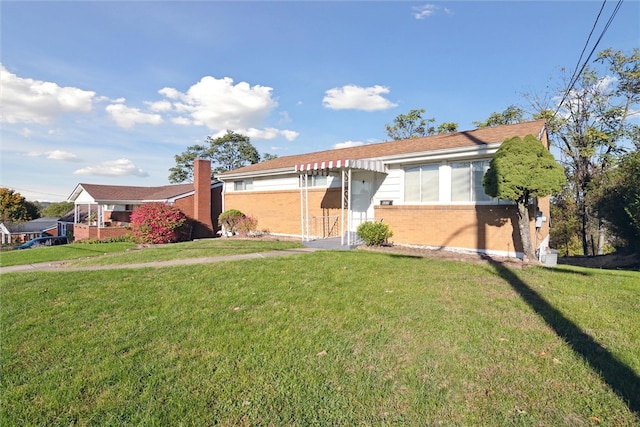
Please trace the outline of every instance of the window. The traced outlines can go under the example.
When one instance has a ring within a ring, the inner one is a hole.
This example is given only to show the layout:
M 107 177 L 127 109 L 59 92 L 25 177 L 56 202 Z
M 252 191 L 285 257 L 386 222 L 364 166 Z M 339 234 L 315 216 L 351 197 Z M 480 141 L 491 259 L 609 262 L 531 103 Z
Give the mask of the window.
M 243 191 L 252 190 L 253 188 L 253 181 L 251 180 L 245 180 L 241 181 L 234 181 L 234 191 Z
M 405 202 L 435 202 L 439 201 L 439 165 L 436 164 L 418 166 L 405 169 Z
M 307 183 L 308 187 L 326 187 L 327 185 L 327 176 L 319 175 L 307 175 Z M 301 177 L 300 182 L 300 186 L 304 186 L 304 178 Z
M 482 183 L 482 179 L 484 175 L 489 168 L 489 161 L 485 160 L 484 161 L 460 162 L 451 164 L 451 200 L 455 202 L 482 202 L 494 200 L 484 192 L 484 188 Z

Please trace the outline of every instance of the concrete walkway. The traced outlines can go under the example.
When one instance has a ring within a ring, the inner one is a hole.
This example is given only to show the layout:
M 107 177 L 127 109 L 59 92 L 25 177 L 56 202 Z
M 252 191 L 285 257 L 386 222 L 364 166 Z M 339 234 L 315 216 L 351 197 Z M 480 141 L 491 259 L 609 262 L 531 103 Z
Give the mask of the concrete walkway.
M 121 269 L 152 268 L 212 263 L 231 261 L 289 256 L 299 254 L 315 252 L 323 249 L 310 247 L 291 249 L 254 253 L 222 256 L 180 259 L 142 263 L 122 264 L 95 266 L 86 266 L 78 267 L 68 266 L 71 261 L 60 261 L 44 263 L 21 265 L 4 267 L 0 267 L 0 274 L 18 272 L 58 271 L 58 272 L 106 270 Z

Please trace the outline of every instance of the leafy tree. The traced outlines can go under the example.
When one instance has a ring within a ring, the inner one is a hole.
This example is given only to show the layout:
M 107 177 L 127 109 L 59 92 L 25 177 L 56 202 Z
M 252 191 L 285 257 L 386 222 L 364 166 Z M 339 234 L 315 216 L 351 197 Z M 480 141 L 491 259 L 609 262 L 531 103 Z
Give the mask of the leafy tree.
M 11 189 L 3 187 L 0 190 L 0 215 L 2 222 L 11 222 L 28 221 L 35 218 L 33 216 L 33 209 L 30 208 L 27 201 L 23 196 Z
M 458 123 L 454 122 L 444 122 L 438 126 L 437 131 L 438 134 L 453 133 L 458 131 Z
M 607 173 L 606 180 L 599 202 L 599 209 L 603 214 L 614 233 L 625 246 L 640 253 L 640 151 L 634 151 L 623 156 L 618 164 Z
M 41 217 L 41 213 L 40 212 L 42 207 L 41 203 L 36 201 L 34 202 L 29 201 L 25 201 L 25 207 L 27 211 L 27 215 L 30 221 L 31 220 L 36 219 Z
M 175 156 L 176 166 L 170 168 L 169 182 L 178 183 L 188 181 L 193 181 L 193 168 L 194 160 L 198 158 L 209 159 L 212 161 L 212 179 L 218 173 L 235 169 L 250 164 L 258 163 L 260 160 L 260 156 L 257 150 L 251 143 L 249 137 L 228 130 L 224 136 L 216 138 L 208 136 L 205 145 L 198 144 L 187 147 L 187 151 Z
M 41 215 L 45 217 L 57 217 L 59 218 L 65 215 L 69 212 L 74 208 L 74 202 L 61 202 L 59 203 L 53 203 L 49 205 L 41 210 Z
M 511 105 L 502 112 L 496 112 L 492 113 L 485 121 L 476 121 L 472 123 L 479 128 L 483 128 L 504 125 L 521 123 L 526 120 L 524 119 L 525 114 L 524 110 L 514 105 Z
M 575 201 L 566 185 L 562 192 L 556 195 L 551 199 L 550 212 L 551 221 L 550 226 L 550 246 L 558 249 L 560 256 L 569 256 L 581 253 L 580 232 L 580 222 L 579 217 L 575 214 L 576 210 Z
M 530 234 L 529 201 L 533 198 L 544 197 L 561 190 L 565 182 L 565 177 L 563 169 L 555 160 L 552 154 L 545 148 L 543 144 L 532 135 L 527 135 L 524 139 L 517 137 L 506 139 L 498 149 L 494 157 L 491 161 L 489 169 L 483 178 L 483 185 L 486 193 L 493 197 L 514 201 L 517 205 L 518 217 L 518 228 L 523 246 L 523 251 L 526 258 L 531 259 L 535 257 Z
M 186 240 L 186 234 L 184 229 L 187 222 L 187 217 L 177 208 L 161 202 L 153 202 L 142 205 L 133 211 L 130 218 L 132 231 L 134 235 L 140 242 L 145 243 L 159 244 L 176 242 Z
M 435 119 L 433 118 L 424 119 L 422 115 L 427 110 L 423 109 L 414 109 L 405 114 L 399 114 L 394 120 L 394 125 L 387 124 L 385 125 L 388 137 L 394 140 L 402 140 L 430 136 L 436 134 L 452 132 L 457 131 L 458 124 L 453 122 L 447 122 L 443 123 L 437 127 L 434 127 Z
M 599 53 L 597 62 L 606 66 L 606 76 L 602 76 L 593 67 L 586 67 L 569 92 L 570 79 L 566 76 L 559 89 L 553 93 L 529 99 L 535 111 L 534 118 L 546 118 L 551 143 L 560 150 L 562 162 L 567 172 L 568 184 L 575 201 L 575 214 L 580 220 L 580 237 L 584 254 L 603 253 L 605 239 L 602 212 L 597 208 L 599 183 L 617 156 L 623 153 L 625 145 L 640 145 L 640 131 L 637 125 L 630 124 L 628 119 L 640 101 L 640 49 L 635 49 L 629 55 L 609 49 Z M 594 234 L 598 235 L 597 251 L 591 242 Z M 555 107 L 558 98 L 562 99 L 559 107 Z
M 394 120 L 394 124 L 392 125 L 386 124 L 386 130 L 389 137 L 394 140 L 401 140 L 422 137 L 434 134 L 436 130 L 431 126 L 435 122 L 435 118 L 423 119 L 421 115 L 427 111 L 424 109 L 413 109 L 407 114 L 399 114 Z

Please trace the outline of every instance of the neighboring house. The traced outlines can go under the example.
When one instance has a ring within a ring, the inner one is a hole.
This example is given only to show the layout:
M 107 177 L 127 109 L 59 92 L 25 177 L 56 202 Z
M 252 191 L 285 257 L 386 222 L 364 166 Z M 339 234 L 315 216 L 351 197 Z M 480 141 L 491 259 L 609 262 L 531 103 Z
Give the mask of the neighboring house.
M 4 244 L 18 243 L 25 242 L 34 238 L 46 236 L 58 236 L 58 218 L 52 217 L 44 217 L 33 220 L 22 222 L 12 222 L 0 223 L 1 243 Z
M 383 221 L 394 231 L 392 243 L 450 250 L 471 251 L 497 255 L 522 257 L 523 253 L 518 231 L 516 206 L 511 202 L 493 199 L 483 192 L 482 178 L 495 152 L 505 139 L 516 136 L 535 135 L 548 149 L 548 141 L 544 120 L 496 127 L 282 157 L 223 173 L 217 177 L 225 183 L 222 193 L 224 210 L 235 208 L 258 219 L 258 229 L 281 235 L 296 236 L 305 240 L 340 236 L 343 244 L 356 243 L 355 231 L 362 221 Z M 535 224 L 536 213 L 549 217 L 549 199 L 535 200 L 531 207 L 531 229 L 534 242 L 543 242 L 548 235 L 548 222 Z
M 178 207 L 193 223 L 192 238 L 213 237 L 218 230 L 217 219 L 221 211 L 221 195 L 222 183 L 211 181 L 211 164 L 209 160 L 198 159 L 194 163 L 194 183 L 170 185 L 154 187 L 102 185 L 79 183 L 67 200 L 75 204 L 74 212 L 64 220 L 67 227 L 72 227 L 75 241 L 91 238 L 102 239 L 120 236 L 127 233 L 131 214 L 135 208 L 149 202 L 162 202 Z

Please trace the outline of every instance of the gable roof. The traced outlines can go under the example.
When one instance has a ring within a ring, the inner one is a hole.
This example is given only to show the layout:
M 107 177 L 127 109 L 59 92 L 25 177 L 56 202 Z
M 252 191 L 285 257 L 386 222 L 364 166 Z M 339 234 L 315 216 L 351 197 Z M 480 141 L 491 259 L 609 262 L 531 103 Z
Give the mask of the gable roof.
M 79 183 L 67 200 L 74 201 L 83 190 L 87 192 L 96 202 L 139 202 L 162 201 L 183 197 L 194 191 L 194 183 L 169 185 L 154 187 L 129 186 L 106 185 Z
M 23 222 L 10 222 L 4 223 L 6 228 L 12 233 L 35 233 L 56 228 L 57 228 L 58 218 L 56 217 L 43 217 L 34 220 Z
M 312 163 L 344 161 L 349 160 L 353 161 L 388 158 L 399 155 L 406 155 L 414 153 L 425 153 L 434 151 L 476 147 L 480 148 L 495 144 L 501 144 L 505 139 L 515 136 L 525 136 L 531 134 L 539 138 L 545 129 L 545 120 L 537 120 L 518 124 L 506 125 L 472 130 L 397 141 L 393 141 L 303 154 L 280 157 L 260 163 L 250 165 L 220 174 L 219 177 L 223 179 L 227 176 L 233 176 L 238 174 L 283 170 L 296 171 L 299 165 Z

